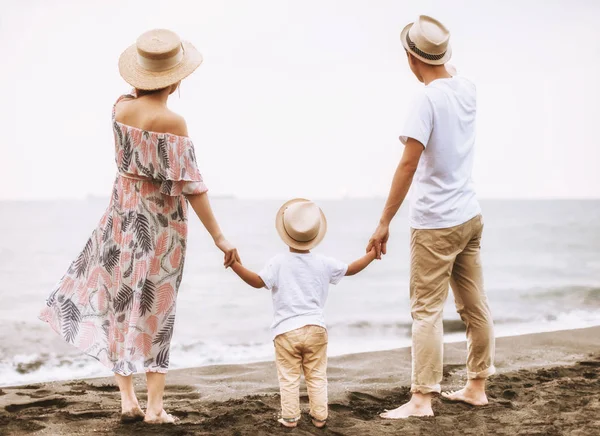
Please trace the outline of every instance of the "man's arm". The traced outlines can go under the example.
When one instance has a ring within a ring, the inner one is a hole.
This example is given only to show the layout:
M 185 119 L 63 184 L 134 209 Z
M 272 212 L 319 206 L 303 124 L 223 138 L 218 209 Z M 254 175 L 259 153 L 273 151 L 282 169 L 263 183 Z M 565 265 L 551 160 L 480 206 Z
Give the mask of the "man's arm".
M 359 259 L 349 264 L 347 271 L 345 275 L 350 276 L 354 275 L 360 272 L 366 268 L 376 257 L 376 251 L 373 247 L 368 253 Z
M 380 259 L 382 254 L 386 254 L 386 247 L 389 236 L 389 225 L 402 204 L 407 194 L 410 187 L 422 153 L 424 149 L 423 144 L 412 138 L 408 138 L 401 160 L 396 170 L 388 197 L 378 226 L 370 240 L 366 250 L 370 252 L 373 247 L 376 251 L 376 258 Z
M 255 288 L 262 288 L 266 286 L 264 282 L 259 275 L 250 270 L 246 268 L 240 263 L 236 261 L 231 267 L 236 274 L 249 285 Z

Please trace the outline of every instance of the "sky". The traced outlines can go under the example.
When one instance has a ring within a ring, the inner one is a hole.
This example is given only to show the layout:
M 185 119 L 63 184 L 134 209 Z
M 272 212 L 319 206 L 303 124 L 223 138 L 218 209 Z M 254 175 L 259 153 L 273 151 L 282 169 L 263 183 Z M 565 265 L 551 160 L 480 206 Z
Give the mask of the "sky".
M 402 27 L 422 13 L 438 18 L 452 31 L 453 63 L 459 73 L 475 82 L 478 90 L 478 124 L 474 178 L 481 198 L 600 198 L 600 143 L 596 127 L 600 122 L 600 2 L 596 0 L 504 1 L 305 0 L 119 1 L 0 1 L 0 38 L 2 95 L 0 102 L 1 199 L 24 200 L 108 196 L 116 173 L 110 116 L 113 102 L 131 88 L 120 78 L 117 65 L 120 53 L 144 31 L 155 28 L 170 28 L 201 50 L 205 63 L 181 85 L 181 98 L 174 94 L 168 105 L 186 118 L 201 170 L 212 194 L 247 198 L 325 198 L 385 196 L 403 149 L 397 137 L 420 85 L 409 70 L 399 36 Z

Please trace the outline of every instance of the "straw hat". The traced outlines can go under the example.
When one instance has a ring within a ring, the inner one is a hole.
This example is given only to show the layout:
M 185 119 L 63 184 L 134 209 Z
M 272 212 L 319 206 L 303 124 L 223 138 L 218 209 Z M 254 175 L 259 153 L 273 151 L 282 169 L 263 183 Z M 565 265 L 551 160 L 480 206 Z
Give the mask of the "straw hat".
M 437 20 L 429 16 L 421 15 L 415 22 L 407 25 L 401 32 L 401 41 L 405 49 L 418 59 L 430 65 L 442 65 L 450 60 L 452 52 L 449 42 L 450 36 L 449 30 L 441 23 Z
M 327 222 L 325 216 L 319 207 L 311 201 L 300 198 L 296 198 L 285 203 L 279 210 L 276 217 L 276 228 L 281 238 L 289 247 L 300 250 L 310 250 L 319 244 L 325 236 L 327 228 Z
M 192 73 L 203 61 L 202 56 L 191 43 L 181 40 L 177 34 L 169 30 L 163 29 L 155 29 L 144 33 L 137 39 L 136 43 L 126 49 L 121 55 L 119 61 L 119 72 L 126 82 L 138 89 L 147 90 L 161 89 L 178 82 Z

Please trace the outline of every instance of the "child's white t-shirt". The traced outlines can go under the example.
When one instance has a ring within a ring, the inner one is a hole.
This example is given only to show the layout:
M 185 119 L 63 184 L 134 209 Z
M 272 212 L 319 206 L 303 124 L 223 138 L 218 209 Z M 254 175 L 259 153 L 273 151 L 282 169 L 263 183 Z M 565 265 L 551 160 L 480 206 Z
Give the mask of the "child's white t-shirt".
M 274 318 L 271 326 L 273 337 L 309 325 L 318 325 L 326 328 L 324 317 L 324 308 L 328 294 L 329 284 L 337 284 L 345 275 L 349 265 L 335 259 L 312 253 L 293 253 L 289 252 L 274 256 L 258 274 L 264 282 L 267 289 L 271 290 L 274 312 Z

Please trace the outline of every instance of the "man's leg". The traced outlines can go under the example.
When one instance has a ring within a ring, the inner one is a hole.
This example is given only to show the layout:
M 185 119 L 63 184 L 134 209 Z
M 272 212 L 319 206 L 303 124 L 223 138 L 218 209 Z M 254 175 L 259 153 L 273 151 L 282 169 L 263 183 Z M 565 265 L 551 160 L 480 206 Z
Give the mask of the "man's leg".
M 482 217 L 478 217 L 470 222 L 471 228 L 469 234 L 470 238 L 467 243 L 465 248 L 457 257 L 452 271 L 451 284 L 455 299 L 457 310 L 466 326 L 468 350 L 467 363 L 468 380 L 466 386 L 459 391 L 442 394 L 447 399 L 466 402 L 473 405 L 486 405 L 488 401 L 485 392 L 485 379 L 495 372 L 494 363 L 495 344 L 493 322 L 484 288 L 482 267 L 480 257 L 480 244 L 483 230 Z
M 299 341 L 298 339 L 299 329 L 282 334 L 276 337 L 274 341 L 276 356 L 276 364 L 280 388 L 281 406 L 281 419 L 278 421 L 286 427 L 296 427 L 297 422 L 300 418 L 299 391 L 302 363 L 300 350 L 298 350 Z
M 411 416 L 433 416 L 431 405 L 433 394 L 441 391 L 440 385 L 443 375 L 443 307 L 447 296 L 450 277 L 455 256 L 459 249 L 461 226 L 448 229 L 430 230 L 412 230 L 411 239 L 411 278 L 410 282 L 412 326 L 412 369 L 411 400 L 406 404 L 396 409 L 383 413 L 381 417 L 391 419 L 399 419 Z

